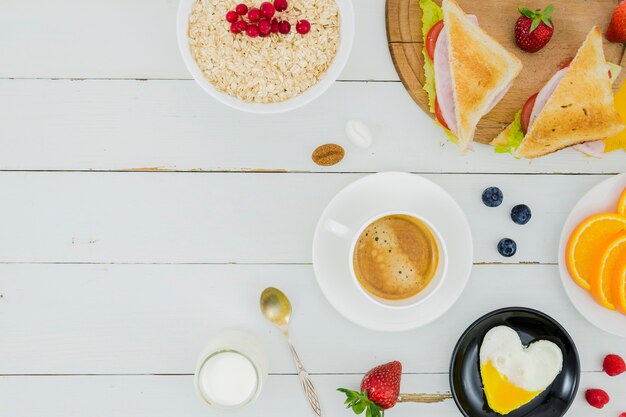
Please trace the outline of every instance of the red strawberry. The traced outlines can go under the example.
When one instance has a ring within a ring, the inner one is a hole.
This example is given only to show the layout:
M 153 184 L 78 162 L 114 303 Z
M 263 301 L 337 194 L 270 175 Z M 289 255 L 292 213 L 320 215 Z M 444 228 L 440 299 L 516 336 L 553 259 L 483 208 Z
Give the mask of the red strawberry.
M 339 388 L 338 391 L 343 392 L 347 397 L 345 404 L 357 414 L 360 414 L 367 409 L 367 415 L 373 417 L 384 417 L 384 410 L 391 408 L 395 405 L 399 397 L 402 368 L 401 362 L 396 361 L 378 366 L 370 370 L 364 377 L 361 383 L 360 392 Z
M 519 17 L 515 26 L 515 38 L 517 46 L 524 51 L 532 53 L 536 52 L 543 48 L 550 40 L 554 31 L 554 25 L 551 19 L 551 15 L 554 9 L 553 5 L 548 5 L 543 12 L 539 9 L 532 11 L 527 8 L 519 8 L 518 10 L 522 16 Z
M 606 35 L 607 40 L 613 42 L 622 43 L 626 43 L 626 1 L 621 1 L 623 2 L 619 3 L 613 13 L 609 26 L 607 30 Z
M 609 395 L 604 391 L 600 389 L 588 389 L 585 394 L 585 397 L 588 403 L 592 406 L 600 409 L 604 407 L 608 403 L 610 399 Z
M 608 354 L 605 358 L 603 362 L 603 370 L 610 376 L 616 376 L 626 371 L 626 364 L 622 358 L 618 355 L 612 354 Z

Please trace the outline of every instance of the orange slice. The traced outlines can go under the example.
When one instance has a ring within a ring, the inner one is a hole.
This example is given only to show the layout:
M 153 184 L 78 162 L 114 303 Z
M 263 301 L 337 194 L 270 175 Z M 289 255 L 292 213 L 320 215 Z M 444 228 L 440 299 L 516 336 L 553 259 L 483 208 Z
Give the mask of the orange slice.
M 596 270 L 591 279 L 591 291 L 594 297 L 600 304 L 609 309 L 614 310 L 616 309 L 612 292 L 614 280 L 618 279 L 618 275 L 620 272 L 621 263 L 626 257 L 626 233 L 621 233 L 607 244 L 605 244 Z
M 625 216 L 626 216 L 626 189 L 624 189 L 618 201 L 618 204 L 617 211 L 620 215 Z
M 611 291 L 614 302 L 617 308 L 621 313 L 626 314 L 626 259 L 623 259 L 617 268 L 617 276 L 613 278 Z
M 601 256 L 599 250 L 604 248 L 604 244 L 610 239 L 621 232 L 626 232 L 626 216 L 622 216 L 614 213 L 602 213 L 590 217 L 581 223 L 573 232 L 568 242 L 566 250 L 566 263 L 570 274 L 576 283 L 586 290 L 591 290 L 590 280 Z

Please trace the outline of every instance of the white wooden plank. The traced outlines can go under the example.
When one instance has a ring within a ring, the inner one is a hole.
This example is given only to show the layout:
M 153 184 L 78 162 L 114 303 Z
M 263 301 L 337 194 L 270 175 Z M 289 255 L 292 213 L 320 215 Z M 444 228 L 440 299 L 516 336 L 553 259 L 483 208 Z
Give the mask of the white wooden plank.
M 41 376 L 37 377 L 0 377 L 0 398 L 3 413 L 14 417 L 126 417 L 130 415 L 138 417 L 166 417 L 219 415 L 208 408 L 194 394 L 192 376 L 101 376 L 95 377 L 73 376 Z M 302 395 L 296 377 L 284 375 L 271 375 L 257 402 L 248 408 L 229 414 L 238 417 L 279 416 L 310 416 L 310 412 Z M 591 387 L 602 387 L 612 395 L 612 400 L 602 411 L 602 415 L 617 416 L 623 411 L 624 404 L 620 394 L 624 389 L 624 379 L 610 378 L 602 373 L 583 373 L 581 379 L 581 386 L 576 399 L 568 412 L 568 416 L 581 417 L 599 412 L 588 405 L 584 399 L 584 391 Z M 360 375 L 316 375 L 312 378 L 317 385 L 325 414 L 331 416 L 349 416 L 351 412 L 344 409 L 341 394 L 334 390 L 338 387 L 358 387 Z M 443 417 L 456 417 L 460 414 L 452 400 L 434 404 L 418 404 L 412 403 L 398 404 L 387 413 L 396 417 L 406 417 L 420 415 L 435 415 Z M 402 375 L 402 387 L 404 392 L 449 392 L 447 375 L 431 375 Z
M 613 153 L 602 160 L 587 158 L 574 151 L 563 151 L 532 162 L 516 160 L 509 155 L 496 155 L 491 147 L 479 145 L 474 153 L 465 157 L 460 155 L 455 145 L 446 142 L 441 131 L 412 101 L 400 83 L 337 83 L 316 102 L 288 114 L 271 116 L 255 116 L 228 109 L 205 94 L 191 81 L 102 81 L 0 80 L 2 122 L 0 126 L 0 170 L 207 170 L 276 170 L 354 172 L 373 172 L 387 170 L 430 172 L 561 173 L 579 172 L 598 173 L 616 173 L 624 170 L 626 156 L 622 151 Z M 364 120 L 373 131 L 376 141 L 370 149 L 363 150 L 351 144 L 344 134 L 345 123 L 352 118 Z M 334 167 L 321 168 L 311 161 L 311 153 L 319 144 L 335 141 L 346 148 L 346 158 Z
M 311 263 L 311 244 L 316 223 L 324 207 L 339 190 L 361 176 L 352 174 L 245 174 L 191 173 L 129 173 L 5 172 L 0 174 L 3 202 L 0 206 L 0 218 L 7 219 L 0 234 L 0 262 L 88 262 L 111 263 Z M 473 232 L 476 262 L 528 262 L 555 263 L 561 226 L 573 205 L 591 187 L 606 177 L 599 176 L 438 175 L 427 176 L 447 189 L 464 209 Z M 499 186 L 505 194 L 505 202 L 497 209 L 486 208 L 481 201 L 482 190 L 491 185 Z M 518 203 L 526 203 L 533 211 L 533 219 L 525 226 L 519 226 L 510 221 L 510 209 Z M 506 236 L 518 242 L 518 252 L 513 258 L 503 258 L 496 250 L 497 242 Z
M 269 285 L 282 288 L 292 301 L 291 336 L 308 370 L 313 373 L 362 373 L 375 364 L 396 359 L 402 362 L 406 373 L 447 373 L 452 348 L 466 327 L 483 314 L 501 307 L 522 306 L 538 309 L 554 317 L 569 331 L 578 346 L 583 371 L 600 371 L 603 356 L 611 352 L 626 355 L 626 341 L 596 329 L 576 312 L 563 291 L 556 266 L 526 265 L 476 265 L 468 286 L 458 302 L 448 313 L 431 325 L 405 333 L 385 334 L 366 330 L 343 319 L 324 299 L 313 276 L 312 267 L 305 265 L 266 266 L 254 265 L 0 265 L 0 332 L 2 339 L 0 346 L 0 374 L 170 374 L 193 373 L 196 357 L 210 337 L 225 328 L 240 328 L 257 334 L 269 352 L 271 373 L 294 373 L 294 368 L 287 347 L 279 331 L 263 318 L 258 309 L 258 295 Z
M 102 3 L 73 0 L 39 1 L 31 2 L 15 1 L 3 1 L 0 20 L 0 78 L 74 78 L 187 79 L 191 78 L 181 59 L 176 42 L 176 17 L 178 0 L 112 0 Z M 355 41 L 351 59 L 340 78 L 347 80 L 398 80 L 387 48 L 384 17 L 384 2 L 377 0 L 357 0 L 354 4 L 359 35 Z

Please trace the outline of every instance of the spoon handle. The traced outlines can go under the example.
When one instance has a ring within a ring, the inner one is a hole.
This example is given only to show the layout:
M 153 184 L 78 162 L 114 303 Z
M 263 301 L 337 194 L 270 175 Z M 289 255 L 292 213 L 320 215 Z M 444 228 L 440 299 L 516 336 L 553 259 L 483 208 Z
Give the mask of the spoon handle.
M 305 395 L 313 411 L 317 417 L 322 417 L 322 412 L 317 392 L 310 378 L 308 373 L 303 366 L 299 357 L 289 337 L 287 335 L 287 341 L 292 354 L 292 356 L 298 372 L 298 376 Z

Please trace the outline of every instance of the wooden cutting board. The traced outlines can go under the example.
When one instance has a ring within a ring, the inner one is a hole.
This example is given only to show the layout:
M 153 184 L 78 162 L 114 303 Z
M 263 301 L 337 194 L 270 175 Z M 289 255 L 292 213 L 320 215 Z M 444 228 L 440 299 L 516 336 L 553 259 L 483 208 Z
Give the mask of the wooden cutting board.
M 501 132 L 512 120 L 515 114 L 523 105 L 529 96 L 540 90 L 543 86 L 565 62 L 573 57 L 592 26 L 599 25 L 604 32 L 617 2 L 613 0 L 531 0 L 527 2 L 516 0 L 457 0 L 466 13 L 476 15 L 482 28 L 517 56 L 525 65 L 510 91 L 498 105 L 482 119 L 478 126 L 475 138 L 478 142 L 487 143 Z M 388 43 L 394 64 L 403 84 L 416 103 L 428 114 L 433 117 L 428 108 L 427 96 L 422 87 L 424 80 L 421 23 L 422 13 L 417 0 L 386 0 L 386 22 Z M 515 45 L 513 29 L 519 15 L 517 8 L 522 5 L 532 9 L 543 8 L 551 3 L 555 6 L 554 19 L 555 31 L 550 43 L 539 52 L 531 54 L 522 51 Z M 607 60 L 620 65 L 626 70 L 625 45 L 605 42 L 605 53 Z M 625 70 L 615 84 L 616 90 L 626 76 Z M 435 0 L 440 4 L 442 0 Z

